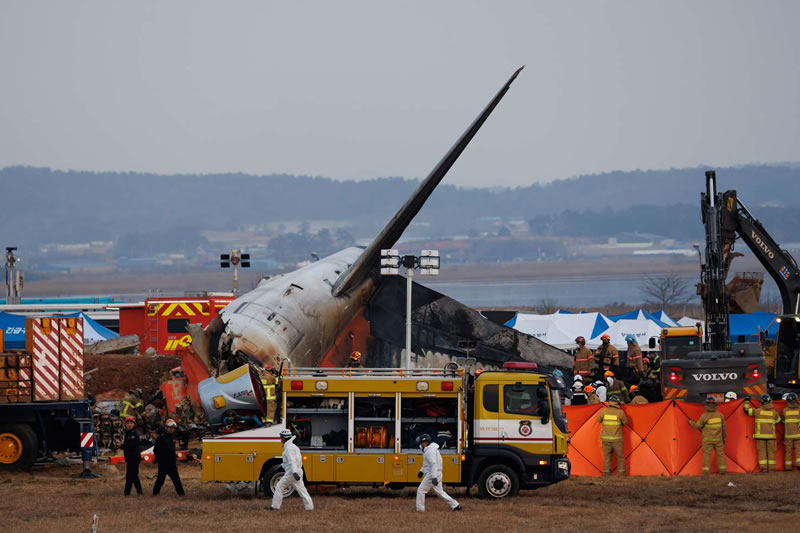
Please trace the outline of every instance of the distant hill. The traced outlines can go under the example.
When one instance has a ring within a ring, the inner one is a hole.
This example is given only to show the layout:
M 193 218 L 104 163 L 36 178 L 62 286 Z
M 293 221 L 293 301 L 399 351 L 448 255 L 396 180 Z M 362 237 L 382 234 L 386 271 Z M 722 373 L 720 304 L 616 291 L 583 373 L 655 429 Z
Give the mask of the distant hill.
M 167 175 L 65 171 L 26 167 L 8 167 L 0 170 L 3 201 L 2 231 L 4 239 L 27 244 L 117 239 L 122 235 L 182 228 L 224 231 L 234 231 L 246 225 L 291 220 L 352 221 L 351 231 L 357 239 L 373 234 L 406 199 L 419 182 L 400 178 L 379 178 L 363 181 L 338 181 L 321 177 L 279 175 L 255 176 L 240 174 L 195 175 Z M 534 233 L 603 237 L 632 227 L 641 232 L 691 239 L 702 235 L 698 208 L 700 191 L 704 190 L 704 168 L 603 173 L 559 180 L 547 184 L 503 189 L 462 188 L 442 183 L 416 220 L 429 229 L 417 230 L 434 235 L 462 234 L 479 227 L 488 218 L 533 220 Z M 756 217 L 762 218 L 778 239 L 791 238 L 800 218 L 800 168 L 788 164 L 779 166 L 761 165 L 716 169 L 721 190 L 735 189 Z

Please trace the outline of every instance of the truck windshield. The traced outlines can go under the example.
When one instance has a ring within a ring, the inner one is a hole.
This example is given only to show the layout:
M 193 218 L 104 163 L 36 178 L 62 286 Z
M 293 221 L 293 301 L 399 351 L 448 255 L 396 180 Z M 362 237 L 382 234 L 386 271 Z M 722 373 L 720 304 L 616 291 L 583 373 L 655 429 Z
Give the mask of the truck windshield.
M 568 429 L 567 422 L 563 415 L 562 411 L 561 396 L 559 390 L 551 389 L 552 418 L 557 427 L 564 433 L 568 433 Z
M 694 336 L 686 336 L 666 337 L 662 339 L 663 359 L 682 359 L 687 357 L 688 353 L 700 351 L 700 337 Z

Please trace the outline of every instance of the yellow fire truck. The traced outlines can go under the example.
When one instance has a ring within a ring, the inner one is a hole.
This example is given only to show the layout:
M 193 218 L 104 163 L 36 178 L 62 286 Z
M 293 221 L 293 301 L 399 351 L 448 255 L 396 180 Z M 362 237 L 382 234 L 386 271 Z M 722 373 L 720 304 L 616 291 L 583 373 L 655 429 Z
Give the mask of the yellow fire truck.
M 503 370 L 469 373 L 458 367 L 442 369 L 377 369 L 287 368 L 271 391 L 279 404 L 273 425 L 203 439 L 203 479 L 207 481 L 256 481 L 269 497 L 282 473 L 280 431 L 288 426 L 296 435 L 295 443 L 301 448 L 307 484 L 366 485 L 394 488 L 417 484 L 423 456 L 414 439 L 427 432 L 441 445 L 444 484 L 472 487 L 476 483 L 482 496 L 492 498 L 513 496 L 521 489 L 537 488 L 569 478 L 571 465 L 567 457 L 568 427 L 561 410 L 560 394 L 567 389 L 562 378 L 539 371 L 534 363 L 505 363 Z M 257 374 L 244 366 L 228 374 L 203 381 L 198 389 L 210 422 L 223 420 L 233 409 L 266 413 L 264 387 Z

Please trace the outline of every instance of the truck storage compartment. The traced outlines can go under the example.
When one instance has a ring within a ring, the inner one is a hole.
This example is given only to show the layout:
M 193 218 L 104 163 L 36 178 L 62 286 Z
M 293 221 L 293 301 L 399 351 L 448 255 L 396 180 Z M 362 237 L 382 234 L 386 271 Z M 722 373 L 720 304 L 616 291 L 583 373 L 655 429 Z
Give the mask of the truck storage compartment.
M 415 438 L 424 433 L 429 434 L 435 442 L 439 444 L 441 453 L 457 453 L 458 431 L 458 398 L 405 397 L 401 398 L 401 448 L 405 451 L 418 451 L 419 447 Z
M 394 440 L 396 413 L 395 404 L 395 394 L 378 397 L 364 396 L 356 396 L 354 400 L 354 451 L 364 451 L 390 453 L 394 451 Z
M 293 429 L 296 435 L 295 443 L 302 448 L 321 450 L 347 450 L 348 426 L 348 400 L 346 396 L 321 398 L 287 396 L 286 415 L 287 427 Z

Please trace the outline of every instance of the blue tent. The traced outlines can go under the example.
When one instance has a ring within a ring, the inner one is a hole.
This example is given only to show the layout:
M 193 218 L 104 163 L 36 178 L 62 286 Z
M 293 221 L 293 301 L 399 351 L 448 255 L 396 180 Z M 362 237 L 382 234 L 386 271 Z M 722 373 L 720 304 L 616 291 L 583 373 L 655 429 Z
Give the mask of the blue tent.
M 741 342 L 758 342 L 758 335 L 759 331 L 764 332 L 769 325 L 769 329 L 767 333 L 769 338 L 775 339 L 778 331 L 778 323 L 774 320 L 776 316 L 774 313 L 762 312 L 758 311 L 753 313 L 743 314 L 730 314 L 730 338 L 732 343 Z
M 100 341 L 119 337 L 119 334 L 103 326 L 84 313 L 74 313 L 72 314 L 61 315 L 63 316 L 72 317 L 79 317 L 83 319 L 84 325 L 84 342 L 87 344 L 91 344 Z
M 3 350 L 21 350 L 25 349 L 25 316 L 15 315 L 10 313 L 0 312 L 0 326 L 4 333 L 4 337 Z
M 4 350 L 25 350 L 25 316 L 17 315 L 9 313 L 0 312 L 0 327 L 4 332 Z M 83 318 L 84 324 L 84 343 L 89 344 L 104 340 L 119 337 L 119 334 L 104 327 L 84 313 L 74 313 L 60 316 L 73 317 L 79 317 Z

